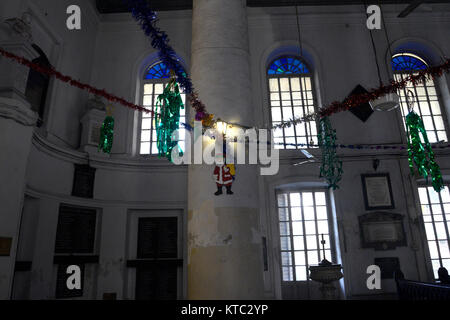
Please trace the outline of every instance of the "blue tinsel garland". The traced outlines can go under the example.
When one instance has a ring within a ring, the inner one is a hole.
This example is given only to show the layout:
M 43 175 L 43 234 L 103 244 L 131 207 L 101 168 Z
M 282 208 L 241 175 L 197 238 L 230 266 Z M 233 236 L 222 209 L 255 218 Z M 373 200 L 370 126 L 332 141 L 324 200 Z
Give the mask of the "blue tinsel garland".
M 151 9 L 150 5 L 148 0 L 123 0 L 128 6 L 134 18 L 141 26 L 144 32 L 147 36 L 151 37 L 152 41 L 151 43 L 152 47 L 158 50 L 160 59 L 169 69 L 174 71 L 177 77 L 177 82 L 187 95 L 193 92 L 193 88 L 192 83 L 186 72 L 180 62 L 173 48 L 168 44 L 169 40 L 167 34 L 155 26 L 155 23 L 157 19 L 157 13 Z

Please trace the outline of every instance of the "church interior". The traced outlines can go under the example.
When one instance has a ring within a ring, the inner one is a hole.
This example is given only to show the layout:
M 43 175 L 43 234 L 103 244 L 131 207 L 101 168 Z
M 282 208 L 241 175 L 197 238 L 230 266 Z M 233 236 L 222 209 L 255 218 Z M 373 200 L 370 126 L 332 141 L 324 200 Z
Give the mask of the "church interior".
M 447 1 L 329 0 L 1 0 L 0 9 L 0 300 L 347 300 L 450 299 L 450 74 L 450 5 Z M 243 161 L 232 162 L 242 145 Z M 208 149 L 216 162 L 208 162 Z

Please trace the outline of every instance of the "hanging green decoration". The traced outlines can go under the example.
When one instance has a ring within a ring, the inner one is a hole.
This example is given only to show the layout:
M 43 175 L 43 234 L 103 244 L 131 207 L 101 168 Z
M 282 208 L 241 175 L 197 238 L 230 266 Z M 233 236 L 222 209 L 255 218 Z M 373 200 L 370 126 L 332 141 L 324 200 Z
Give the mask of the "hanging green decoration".
M 440 192 L 444 185 L 440 169 L 434 159 L 434 153 L 429 142 L 425 128 L 422 120 L 418 114 L 413 111 L 414 105 L 417 100 L 413 91 L 408 90 L 406 97 L 406 101 L 409 112 L 405 119 L 407 132 L 408 146 L 408 157 L 411 174 L 414 175 L 414 164 L 416 165 L 419 175 L 427 179 L 429 174 L 431 175 L 433 188 L 436 192 Z
M 172 77 L 169 83 L 162 94 L 158 96 L 156 106 L 155 119 L 155 123 L 157 138 L 157 146 L 160 158 L 162 156 L 166 157 L 171 161 L 172 150 L 178 145 L 178 141 L 172 141 L 172 136 L 175 130 L 179 129 L 180 111 L 184 107 L 179 88 L 175 77 Z
M 111 154 L 111 148 L 112 150 L 114 131 L 114 119 L 112 116 L 112 107 L 108 107 L 107 110 L 107 115 L 103 123 L 100 131 L 100 135 L 99 150 L 101 150 L 105 153 Z
M 338 188 L 337 184 L 341 179 L 343 171 L 342 168 L 342 163 L 339 159 L 336 152 L 336 131 L 331 127 L 331 123 L 328 117 L 322 117 L 319 121 L 318 143 L 322 151 L 322 162 L 320 170 L 320 177 L 325 177 L 329 187 L 334 190 Z
M 432 179 L 432 186 L 436 192 L 440 192 L 444 185 L 443 179 L 439 167 L 434 159 L 434 153 L 429 142 L 423 122 L 419 115 L 412 110 L 409 113 L 406 117 L 406 121 L 408 141 L 408 154 L 409 166 L 413 175 L 414 175 L 414 164 L 415 164 L 420 175 L 428 179 L 428 175 L 430 175 Z

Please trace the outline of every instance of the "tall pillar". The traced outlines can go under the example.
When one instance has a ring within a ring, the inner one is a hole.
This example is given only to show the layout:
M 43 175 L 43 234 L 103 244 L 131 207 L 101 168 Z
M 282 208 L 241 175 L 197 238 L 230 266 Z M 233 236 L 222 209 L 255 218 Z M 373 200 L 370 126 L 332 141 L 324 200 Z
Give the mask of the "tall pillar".
M 19 227 L 24 195 L 26 170 L 31 144 L 33 129 L 37 119 L 36 113 L 32 111 L 29 104 L 24 97 L 29 69 L 0 56 L 0 180 L 0 234 L 1 242 L 0 247 L 6 251 L 0 258 L 0 299 L 9 299 L 13 280 L 16 250 L 19 232 Z M 21 38 L 10 39 L 0 42 L 0 46 L 5 49 L 25 58 L 32 59 L 34 52 L 29 43 Z
M 215 196 L 216 186 L 212 178 L 214 166 L 208 165 L 190 165 L 188 177 L 188 299 L 256 299 L 263 298 L 263 265 L 258 200 L 257 165 L 236 165 L 236 178 L 232 187 L 234 195 Z M 208 111 L 227 122 L 234 122 L 252 126 L 254 115 L 251 102 L 251 91 L 247 16 L 245 0 L 193 0 L 192 57 L 191 75 L 195 88 Z

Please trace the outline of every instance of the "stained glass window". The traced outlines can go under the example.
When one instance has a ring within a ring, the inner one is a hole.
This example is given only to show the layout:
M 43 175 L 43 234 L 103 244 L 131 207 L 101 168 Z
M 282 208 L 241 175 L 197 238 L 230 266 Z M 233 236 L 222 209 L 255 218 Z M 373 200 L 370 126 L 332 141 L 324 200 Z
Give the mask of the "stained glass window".
M 327 194 L 325 191 L 311 190 L 312 191 L 300 190 L 302 191 L 282 192 L 277 194 L 277 205 L 280 234 L 281 264 L 283 281 L 304 281 L 309 280 L 308 266 L 317 265 L 324 257 L 321 243 L 322 237 L 325 242 L 325 258 L 331 263 L 332 259 L 330 241 L 330 231 L 328 217 L 327 200 Z
M 447 185 L 439 194 L 431 187 L 424 186 L 418 188 L 423 219 L 434 276 L 438 280 L 438 268 L 443 267 L 450 271 L 450 231 L 450 193 Z
M 146 73 L 145 78 L 146 79 L 163 79 L 170 78 L 170 70 L 164 63 L 160 62 L 149 67 L 149 68 Z
M 157 97 L 162 94 L 165 87 L 169 81 L 170 75 L 170 70 L 162 63 L 158 63 L 151 66 L 145 76 L 143 88 L 143 98 L 142 103 L 145 108 L 156 112 Z M 151 113 L 141 113 L 140 144 L 140 154 L 143 155 L 158 154 L 156 128 L 154 118 Z M 185 140 L 186 130 L 181 124 L 186 122 L 186 105 L 185 108 L 180 110 L 180 127 L 178 139 L 179 139 L 178 145 L 183 150 L 185 150 Z M 186 94 L 182 93 L 181 95 L 184 106 L 186 102 Z
M 411 71 L 424 70 L 428 67 L 424 60 L 419 57 L 415 55 L 409 54 L 398 54 L 393 56 L 392 61 L 392 67 L 394 71 Z
M 429 79 L 424 83 L 418 84 L 414 86 L 410 83 L 403 89 L 399 91 L 401 109 L 402 115 L 404 120 L 408 112 L 408 106 L 406 102 L 406 97 L 410 89 L 413 92 L 416 98 L 414 107 L 414 111 L 421 116 L 430 143 L 443 142 L 447 141 L 447 137 L 446 128 L 437 90 L 436 86 L 433 79 Z M 428 67 L 425 61 L 416 55 L 408 53 L 395 54 L 392 59 L 392 64 L 395 80 L 399 81 Z M 404 127 L 406 131 L 405 120 Z
M 299 58 L 293 57 L 284 57 L 274 61 L 270 66 L 268 70 L 269 92 L 272 125 L 276 125 L 298 117 L 302 117 L 308 114 L 315 112 L 315 99 L 313 85 L 313 78 L 309 71 L 309 69 Z M 309 121 L 282 129 L 276 129 L 272 132 L 276 149 L 296 149 L 311 148 L 317 145 L 317 129 L 315 121 Z
M 293 57 L 284 57 L 273 61 L 268 70 L 268 75 L 294 74 L 300 74 L 309 73 L 309 71 L 305 64 L 297 58 Z

